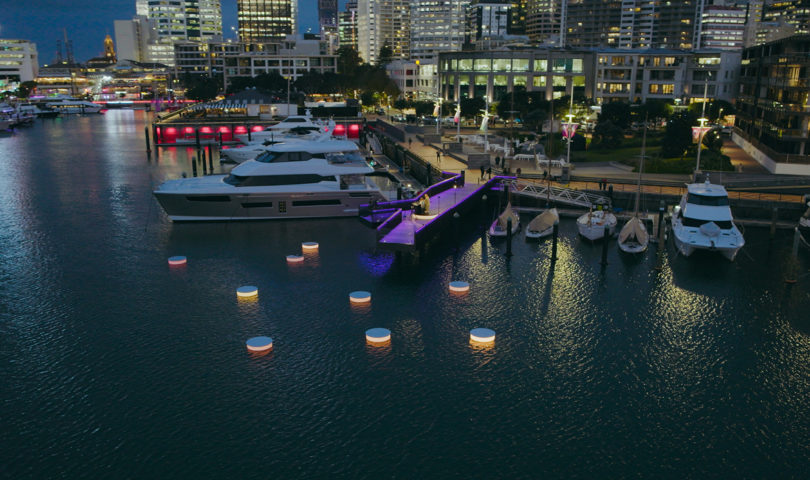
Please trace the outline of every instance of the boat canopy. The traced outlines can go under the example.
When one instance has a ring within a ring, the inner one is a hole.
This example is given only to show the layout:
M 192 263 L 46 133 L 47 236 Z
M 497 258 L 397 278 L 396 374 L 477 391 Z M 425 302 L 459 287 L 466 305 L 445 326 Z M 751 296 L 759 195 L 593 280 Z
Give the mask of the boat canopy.
M 512 203 L 508 203 L 504 211 L 498 218 L 498 225 L 501 229 L 506 230 L 507 228 L 507 222 L 509 218 L 512 218 L 513 223 L 512 227 L 514 228 L 519 220 L 517 216 L 512 209 L 511 204 Z
M 546 230 L 559 222 L 559 215 L 556 208 L 552 208 L 535 217 L 528 225 L 528 230 L 531 231 L 541 232 Z
M 648 239 L 648 234 L 641 221 L 639 218 L 634 216 L 624 225 L 619 234 L 618 241 L 622 243 L 635 239 L 637 241 L 642 244 L 647 243 Z

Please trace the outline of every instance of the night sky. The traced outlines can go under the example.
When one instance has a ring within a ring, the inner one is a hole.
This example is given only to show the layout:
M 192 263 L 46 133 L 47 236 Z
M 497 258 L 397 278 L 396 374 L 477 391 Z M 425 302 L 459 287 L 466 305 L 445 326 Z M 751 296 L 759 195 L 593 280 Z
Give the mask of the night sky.
M 0 0 L 0 38 L 16 38 L 36 42 L 40 66 L 54 61 L 56 54 L 56 41 L 64 38 L 64 28 L 68 37 L 73 43 L 74 57 L 81 62 L 102 54 L 105 35 L 109 34 L 114 39 L 114 20 L 131 19 L 135 13 L 135 0 Z M 302 33 L 309 28 L 317 32 L 317 0 L 299 0 L 299 29 Z M 226 38 L 233 38 L 231 27 L 237 27 L 236 0 L 221 0 L 223 17 L 223 33 Z M 341 7 L 345 4 L 345 0 L 339 0 Z

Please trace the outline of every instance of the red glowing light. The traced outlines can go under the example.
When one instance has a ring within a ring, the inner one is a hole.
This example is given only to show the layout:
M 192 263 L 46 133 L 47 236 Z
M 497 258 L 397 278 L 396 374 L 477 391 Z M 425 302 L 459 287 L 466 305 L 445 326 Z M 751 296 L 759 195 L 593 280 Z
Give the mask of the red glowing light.
M 258 125 L 254 125 L 256 126 L 252 126 L 251 129 L 252 132 L 258 132 L 263 130 L 263 127 Z
M 213 131 L 211 128 L 212 127 L 202 127 L 200 130 L 201 133 L 205 133 L 209 134 L 214 132 Z
M 351 124 L 349 127 L 349 132 L 350 132 L 354 133 L 359 131 L 359 125 L 355 124 Z
M 218 128 L 218 132 L 225 133 L 229 133 L 230 131 L 230 129 L 226 126 L 222 126 Z
M 187 134 L 192 133 L 194 133 L 194 129 L 191 127 L 187 127 L 183 128 L 183 133 Z
M 344 125 L 339 124 L 335 126 L 333 133 L 333 135 L 344 135 L 346 132 Z
M 242 126 L 236 126 L 234 129 L 234 133 L 238 134 L 242 134 L 247 133 L 247 131 L 246 127 Z
M 174 127 L 170 127 L 166 129 L 166 133 L 170 135 L 172 135 L 177 133 L 177 131 Z

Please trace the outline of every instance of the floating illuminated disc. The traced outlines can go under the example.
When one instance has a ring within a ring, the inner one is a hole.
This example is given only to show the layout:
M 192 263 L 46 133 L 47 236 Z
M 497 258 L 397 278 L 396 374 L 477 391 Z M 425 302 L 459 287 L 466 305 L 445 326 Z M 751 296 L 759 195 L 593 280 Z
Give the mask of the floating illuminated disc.
M 470 340 L 475 342 L 484 343 L 489 343 L 494 342 L 495 338 L 495 333 L 493 330 L 485 328 L 475 328 L 470 331 Z
M 391 333 L 390 330 L 383 328 L 373 328 L 366 331 L 366 337 L 367 341 L 375 343 L 381 343 L 390 341 L 391 337 Z
M 468 282 L 458 281 L 453 281 L 449 283 L 449 290 L 453 292 L 463 293 L 469 291 L 470 287 Z
M 171 256 L 173 257 L 169 257 L 168 262 L 169 265 L 185 265 L 187 262 L 187 258 L 184 256 Z
M 286 258 L 288 263 L 296 263 L 303 262 L 304 258 L 303 256 L 299 255 L 288 255 Z
M 252 297 L 258 295 L 258 288 L 254 286 L 242 286 L 237 289 L 237 295 L 240 297 Z
M 302 245 L 302 249 L 306 251 L 313 251 L 318 250 L 319 246 L 320 245 L 316 242 L 303 242 Z
M 371 296 L 370 292 L 364 291 L 355 291 L 350 293 L 350 301 L 354 303 L 367 303 L 371 301 Z
M 259 336 L 248 339 L 246 343 L 247 349 L 252 352 L 261 352 L 271 350 L 273 346 L 273 342 L 272 338 L 264 336 Z

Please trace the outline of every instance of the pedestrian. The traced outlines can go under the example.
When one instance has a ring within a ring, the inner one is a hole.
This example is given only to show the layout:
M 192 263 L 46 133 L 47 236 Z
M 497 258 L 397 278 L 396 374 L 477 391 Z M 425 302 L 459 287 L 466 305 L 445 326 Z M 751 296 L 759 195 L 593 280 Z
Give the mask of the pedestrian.
M 608 188 L 608 194 L 610 199 L 612 200 L 613 196 L 613 185 L 611 184 Z
M 488 179 L 491 179 L 492 171 L 491 167 L 488 167 L 486 171 L 487 173 Z
M 440 165 L 441 163 L 441 152 L 437 150 L 436 155 L 437 165 Z
M 519 166 L 516 170 L 516 173 L 517 177 L 520 177 L 521 173 L 521 169 Z
M 409 137 L 408 140 L 409 151 L 411 149 L 412 141 L 412 137 Z
M 601 185 L 600 190 L 606 190 L 607 186 L 607 180 L 604 178 L 602 178 L 601 181 Z
M 486 172 L 485 166 L 483 164 L 480 166 L 481 178 L 482 179 L 484 179 L 484 176 Z
M 500 166 L 500 162 L 501 160 L 499 156 L 496 156 L 495 159 L 496 167 L 499 166 Z
M 543 173 L 543 178 L 544 180 L 548 178 L 547 177 L 548 174 L 546 170 L 544 170 Z

